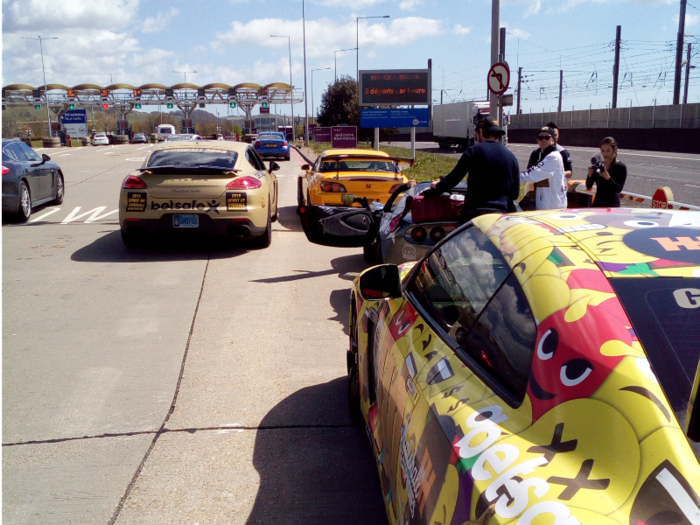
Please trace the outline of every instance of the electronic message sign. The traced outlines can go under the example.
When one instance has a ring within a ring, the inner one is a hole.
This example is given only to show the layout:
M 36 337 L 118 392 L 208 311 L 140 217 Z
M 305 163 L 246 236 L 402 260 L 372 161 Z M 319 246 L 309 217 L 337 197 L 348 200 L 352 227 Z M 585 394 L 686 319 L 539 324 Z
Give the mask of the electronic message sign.
M 360 106 L 389 106 L 412 105 L 429 105 L 431 100 L 431 78 L 430 69 L 421 69 L 417 70 L 360 70 Z

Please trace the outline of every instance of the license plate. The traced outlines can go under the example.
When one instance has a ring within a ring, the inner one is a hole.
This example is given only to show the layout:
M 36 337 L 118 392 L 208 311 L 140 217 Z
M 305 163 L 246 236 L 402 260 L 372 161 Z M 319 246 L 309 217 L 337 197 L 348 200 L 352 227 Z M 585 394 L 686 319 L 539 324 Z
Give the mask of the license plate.
M 199 228 L 199 215 L 192 215 L 175 214 L 173 217 L 173 228 Z
M 267 144 L 266 147 L 278 147 L 278 145 L 276 144 Z

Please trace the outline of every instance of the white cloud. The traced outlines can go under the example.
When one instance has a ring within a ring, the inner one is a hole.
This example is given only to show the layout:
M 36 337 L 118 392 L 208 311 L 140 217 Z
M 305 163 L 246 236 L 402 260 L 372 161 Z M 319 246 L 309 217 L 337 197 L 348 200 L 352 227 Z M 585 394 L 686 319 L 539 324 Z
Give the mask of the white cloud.
M 291 36 L 292 52 L 296 57 L 302 54 L 302 20 L 256 19 L 246 23 L 236 21 L 232 22 L 230 31 L 223 33 L 217 33 L 212 45 L 217 48 L 244 47 L 255 46 L 277 48 L 281 51 L 286 50 L 289 41 L 283 38 L 273 38 L 269 36 L 278 33 L 281 26 L 285 28 L 283 34 Z M 442 33 L 442 26 L 439 20 L 416 17 L 395 18 L 388 23 L 360 21 L 359 42 L 360 50 L 377 45 L 388 46 L 398 46 L 417 39 Z M 306 22 L 307 57 L 333 56 L 333 50 L 354 47 L 356 40 L 356 24 L 354 20 L 343 24 L 333 19 L 321 19 Z
M 385 0 L 353 0 L 351 3 L 346 0 L 316 0 L 316 4 L 329 7 L 333 7 L 337 6 L 342 7 L 350 7 L 354 9 L 360 9 L 366 7 L 372 6 L 377 4 L 385 2 Z
M 154 33 L 162 31 L 166 29 L 170 22 L 180 11 L 176 8 L 172 6 L 168 13 L 159 13 L 154 17 L 149 17 L 144 20 L 141 25 L 141 31 L 144 33 Z
M 85 29 L 89 30 L 102 29 L 113 30 L 124 27 L 131 23 L 138 10 L 140 0 L 111 0 L 107 3 L 102 0 L 4 0 L 3 5 L 3 32 L 8 33 L 20 31 L 41 31 L 48 34 L 63 29 Z
M 686 13 L 685 23 L 686 27 L 691 26 L 697 25 L 700 21 L 700 16 L 688 13 Z
M 403 10 L 412 11 L 422 4 L 422 0 L 401 0 L 399 4 L 399 9 Z
M 460 35 L 465 35 L 471 32 L 472 27 L 465 27 L 460 24 L 456 24 L 453 29 L 453 33 Z
M 521 39 L 526 40 L 532 35 L 526 31 L 518 29 L 508 29 L 508 33 L 510 33 L 510 36 Z

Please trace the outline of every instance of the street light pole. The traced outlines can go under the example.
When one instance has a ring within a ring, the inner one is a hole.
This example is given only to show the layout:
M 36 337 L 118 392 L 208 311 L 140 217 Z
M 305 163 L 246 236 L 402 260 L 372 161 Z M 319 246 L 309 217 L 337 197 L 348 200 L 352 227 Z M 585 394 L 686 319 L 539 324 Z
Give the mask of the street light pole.
M 191 73 L 195 74 L 198 72 L 196 71 L 171 71 L 174 73 L 182 73 L 184 76 L 184 83 L 186 83 L 186 75 L 187 73 Z
M 309 145 L 308 127 L 309 122 L 308 109 L 308 102 L 307 75 L 306 49 L 305 36 L 305 0 L 302 0 L 303 45 L 304 78 L 304 93 L 305 115 L 305 122 L 304 143 L 305 147 Z
M 312 106 L 312 116 L 315 115 L 317 119 L 317 113 L 318 112 L 314 113 L 314 102 L 313 89 L 314 85 L 313 78 L 313 72 L 316 71 L 323 70 L 327 70 L 331 68 L 329 67 L 325 68 L 312 69 L 311 72 L 311 86 Z
M 270 35 L 270 37 L 279 38 L 288 38 L 289 58 L 290 82 L 290 101 L 291 109 L 292 131 L 292 142 L 294 143 L 296 139 L 295 135 L 294 116 L 293 86 L 292 75 L 292 69 L 291 46 L 291 40 L 290 36 L 276 35 Z M 285 140 L 286 138 L 286 131 L 285 133 Z
M 42 69 L 45 89 L 44 93 L 46 101 L 47 115 L 47 121 L 48 125 L 49 137 L 52 137 L 51 123 L 50 116 L 48 100 L 48 94 L 44 62 L 43 55 L 43 51 L 42 40 L 58 39 L 58 37 L 41 37 L 39 34 L 37 38 L 29 37 L 22 37 L 25 39 L 38 40 L 40 44 L 40 49 L 42 64 Z
M 359 19 L 371 19 L 386 18 L 390 18 L 390 15 L 386 15 L 382 16 L 372 16 L 356 17 L 356 64 L 357 74 L 356 78 L 359 87 Z
M 335 73 L 335 81 L 337 81 L 337 53 L 351 50 L 355 50 L 357 48 L 347 48 L 349 49 L 338 50 L 334 51 L 334 55 Z

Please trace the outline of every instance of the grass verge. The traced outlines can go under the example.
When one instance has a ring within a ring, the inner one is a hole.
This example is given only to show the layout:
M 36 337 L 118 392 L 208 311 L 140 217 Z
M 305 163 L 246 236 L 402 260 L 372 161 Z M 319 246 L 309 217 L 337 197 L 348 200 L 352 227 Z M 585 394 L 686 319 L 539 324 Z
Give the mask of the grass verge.
M 454 167 L 457 163 L 457 159 L 445 156 L 416 151 L 416 161 L 413 167 L 402 171 L 409 179 L 413 179 L 420 181 L 433 180 L 440 176 L 448 174 Z M 390 155 L 397 157 L 410 158 L 410 149 L 384 145 L 379 148 Z M 310 142 L 309 146 L 317 155 L 332 147 L 330 143 L 318 143 Z M 373 149 L 371 145 L 363 144 L 358 144 L 358 149 Z

